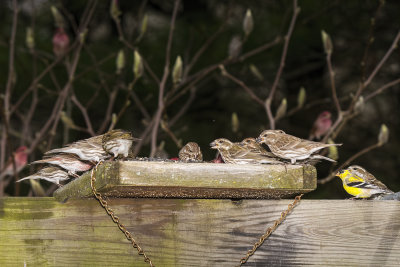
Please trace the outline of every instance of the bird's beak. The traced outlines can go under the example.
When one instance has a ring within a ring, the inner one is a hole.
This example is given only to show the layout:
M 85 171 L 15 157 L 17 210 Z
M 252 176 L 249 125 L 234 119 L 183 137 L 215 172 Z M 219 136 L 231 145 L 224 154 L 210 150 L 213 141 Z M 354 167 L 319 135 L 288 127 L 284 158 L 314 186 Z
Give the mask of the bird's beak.
M 216 143 L 215 142 L 211 142 L 210 144 L 211 148 L 216 148 Z
M 260 143 L 264 140 L 263 139 L 262 137 L 258 137 L 257 139 L 256 137 L 256 142 L 259 143 Z
M 339 176 L 345 172 L 342 170 L 338 171 L 335 175 L 335 176 Z
M 141 141 L 143 139 L 133 137 L 133 141 Z

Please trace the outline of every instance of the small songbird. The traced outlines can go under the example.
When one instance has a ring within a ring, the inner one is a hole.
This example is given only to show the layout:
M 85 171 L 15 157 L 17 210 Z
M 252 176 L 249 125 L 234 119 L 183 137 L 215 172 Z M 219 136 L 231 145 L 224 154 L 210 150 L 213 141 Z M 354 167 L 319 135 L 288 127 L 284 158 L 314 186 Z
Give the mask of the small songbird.
M 64 147 L 51 150 L 46 152 L 45 155 L 51 155 L 61 153 L 66 153 L 73 154 L 77 155 L 80 159 L 93 162 L 98 162 L 103 161 L 110 158 L 112 156 L 103 149 L 102 139 L 104 135 L 99 135 L 86 139 L 82 140 L 69 144 Z
M 276 156 L 272 153 L 268 151 L 258 143 L 257 143 L 255 138 L 253 138 L 249 137 L 242 140 L 239 144 L 240 145 L 250 151 L 250 152 L 259 153 L 266 156 L 276 158 Z
M 263 143 L 267 144 L 272 153 L 277 156 L 284 159 L 289 159 L 293 165 L 297 160 L 304 160 L 309 158 L 330 160 L 328 161 L 335 161 L 331 159 L 320 155 L 311 155 L 324 148 L 332 146 L 339 146 L 342 144 L 326 144 L 318 142 L 311 141 L 303 139 L 287 134 L 281 130 L 264 130 L 257 139 L 257 143 Z
M 57 167 L 45 167 L 37 172 L 37 173 L 31 175 L 23 178 L 17 181 L 18 182 L 29 179 L 40 179 L 48 181 L 56 184 L 61 187 L 60 181 L 64 181 L 70 179 L 70 177 L 67 172 Z
M 223 138 L 220 138 L 213 141 L 210 145 L 212 149 L 217 149 L 225 163 L 244 164 L 281 164 L 281 162 L 269 157 L 256 153 L 252 152 L 247 149 L 236 143 L 233 143 L 227 139 Z
M 78 177 L 77 172 L 84 172 L 90 170 L 95 165 L 90 162 L 81 160 L 75 155 L 73 154 L 58 154 L 51 157 L 43 158 L 45 159 L 35 161 L 29 164 L 49 164 L 53 165 L 58 166 L 68 171 L 68 174 L 75 177 Z
M 309 140 L 317 139 L 318 140 L 328 132 L 332 125 L 331 113 L 329 111 L 325 111 L 321 113 L 320 113 L 316 120 L 315 121 L 309 135 Z
M 198 144 L 194 142 L 190 142 L 183 146 L 182 148 L 179 152 L 179 160 L 183 161 L 184 162 L 191 162 L 202 161 L 203 159 L 202 153 L 200 148 Z
M 133 144 L 133 140 L 134 141 L 140 140 L 138 139 L 133 137 L 131 133 L 127 131 L 119 129 L 115 129 L 108 132 L 103 135 L 102 140 L 102 146 L 104 150 L 108 153 L 113 155 L 114 158 L 119 157 L 117 156 L 121 155 L 125 158 L 128 157 L 128 156 Z
M 377 179 L 370 173 L 363 168 L 356 165 L 354 165 L 340 171 L 336 175 L 343 181 L 343 186 L 347 193 L 354 196 L 354 198 L 367 198 L 374 197 L 382 195 L 395 193 L 388 189 L 382 182 Z
M 3 177 L 14 174 L 14 167 L 12 157 L 14 158 L 15 165 L 15 169 L 16 173 L 20 172 L 26 165 L 27 164 L 27 160 L 28 154 L 27 155 L 28 148 L 25 146 L 20 146 L 13 154 L 13 156 L 9 158 L 3 170 L 0 175 L 0 179 L 1 181 Z
M 68 36 L 65 32 L 63 28 L 57 28 L 56 32 L 54 35 L 52 40 L 53 44 L 53 51 L 56 56 L 59 57 L 66 53 L 67 50 L 69 46 L 70 41 Z

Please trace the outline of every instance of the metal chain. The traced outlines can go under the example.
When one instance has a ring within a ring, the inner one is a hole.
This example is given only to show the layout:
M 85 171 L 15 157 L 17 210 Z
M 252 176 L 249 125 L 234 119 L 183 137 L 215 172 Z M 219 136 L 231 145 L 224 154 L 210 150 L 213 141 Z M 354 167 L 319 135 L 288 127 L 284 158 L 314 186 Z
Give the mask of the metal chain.
M 91 171 L 91 188 L 94 195 L 101 205 L 106 211 L 108 215 L 112 218 L 113 222 L 117 224 L 119 228 L 124 234 L 128 240 L 132 243 L 132 245 L 138 252 L 138 254 L 143 256 L 145 262 L 149 264 L 151 267 L 155 266 L 150 259 L 145 253 L 141 247 L 136 242 L 131 234 L 122 223 L 120 223 L 119 217 L 115 215 L 113 210 L 109 207 L 107 202 L 103 197 L 96 189 L 94 183 L 96 180 L 94 173 L 95 169 L 97 172 L 97 167 L 103 162 L 99 162 Z
M 289 204 L 287 209 L 286 210 L 282 212 L 280 218 L 275 221 L 273 226 L 269 227 L 266 231 L 255 244 L 254 244 L 252 249 L 247 251 L 247 252 L 245 257 L 241 258 L 240 262 L 238 266 L 240 266 L 245 263 L 247 262 L 247 261 L 263 243 L 276 229 L 283 221 L 287 216 L 299 202 L 304 194 L 299 194 L 301 195 L 296 196 L 294 200 L 291 204 Z

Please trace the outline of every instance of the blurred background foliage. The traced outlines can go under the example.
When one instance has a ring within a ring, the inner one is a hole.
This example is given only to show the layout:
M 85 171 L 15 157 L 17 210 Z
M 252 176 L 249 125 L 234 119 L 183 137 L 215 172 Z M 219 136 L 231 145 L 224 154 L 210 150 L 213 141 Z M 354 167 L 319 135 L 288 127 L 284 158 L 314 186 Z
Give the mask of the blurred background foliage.
M 30 147 L 32 141 L 48 120 L 58 96 L 68 80 L 68 71 L 76 50 L 77 29 L 87 15 L 85 11 L 90 4 L 94 6 L 69 95 L 62 110 L 78 126 L 87 129 L 87 124 L 81 111 L 71 100 L 71 91 L 86 109 L 95 133 L 98 134 L 105 119 L 112 92 L 116 90 L 115 102 L 110 112 L 121 116 L 114 127 L 130 130 L 139 138 L 158 108 L 159 85 L 154 78 L 161 79 L 164 69 L 169 28 L 174 5 L 174 1 L 119 1 L 121 29 L 128 45 L 119 38 L 118 28 L 110 13 L 110 1 L 63 1 L 27 0 L 18 2 L 19 9 L 15 45 L 15 74 L 10 100 L 11 106 L 17 102 L 38 75 L 55 60 L 52 39 L 57 27 L 51 12 L 51 6 L 56 6 L 66 23 L 65 27 L 72 49 L 39 82 L 37 88 L 38 102 L 27 130 L 23 135 L 23 119 L 28 113 L 33 98 L 31 92 L 10 118 L 8 146 L 5 159 L 21 144 L 31 148 L 28 162 L 39 159 L 45 150 L 91 136 L 86 130 L 74 130 L 60 120 L 56 125 L 54 135 L 48 130 L 35 147 Z M 159 129 L 157 145 L 164 141 L 164 150 L 173 158 L 180 151 L 177 142 L 198 141 L 207 161 L 215 157 L 215 151 L 209 149 L 209 142 L 222 136 L 237 141 L 249 136 L 256 136 L 270 125 L 264 108 L 253 100 L 240 86 L 221 74 L 218 68 L 198 79 L 195 84 L 188 83 L 190 77 L 228 58 L 231 39 L 244 40 L 243 21 L 247 10 L 251 9 L 254 27 L 238 53 L 238 58 L 248 52 L 285 35 L 293 14 L 292 1 L 194 1 L 184 0 L 178 9 L 170 56 L 170 71 L 178 55 L 182 57 L 184 73 L 196 53 L 216 33 L 215 37 L 181 82 L 177 90 L 182 96 L 166 108 L 162 115 L 162 121 L 167 124 L 170 132 Z M 331 112 L 335 121 L 337 113 L 333 103 L 328 71 L 321 39 L 321 29 L 329 34 L 333 43 L 332 59 L 338 96 L 343 109 L 348 106 L 363 78 L 368 76 L 388 50 L 400 28 L 398 13 L 400 1 L 387 1 L 382 6 L 382 1 L 328 1 L 302 0 L 297 4 L 301 9 L 289 44 L 284 69 L 271 105 L 274 115 L 283 98 L 287 98 L 287 110 L 295 109 L 300 88 L 306 88 L 306 101 L 303 107 L 292 114 L 277 121 L 276 128 L 306 139 L 317 116 L 326 110 Z M 367 146 L 375 144 L 381 124 L 386 124 L 390 130 L 390 138 L 387 144 L 364 155 L 353 162 L 364 167 L 395 191 L 400 191 L 398 172 L 400 144 L 399 139 L 400 124 L 399 85 L 397 84 L 365 102 L 363 110 L 351 119 L 333 141 L 344 144 L 339 149 L 339 164 Z M 233 76 L 242 81 L 261 99 L 267 98 L 280 64 L 283 42 L 279 42 L 271 48 L 246 58 L 225 64 L 225 69 Z M 2 103 L 8 77 L 9 51 L 13 14 L 11 1 L 0 1 L 0 54 Z M 387 83 L 400 78 L 400 51 L 396 48 L 362 95 L 367 95 Z M 339 179 L 335 179 L 305 196 L 311 198 L 347 198 Z M 133 64 L 133 49 L 137 50 L 148 66 L 134 85 L 132 91 L 145 109 L 145 114 L 127 88 L 134 81 Z M 336 167 L 326 161 L 317 165 L 319 179 L 324 177 Z M 121 48 L 125 54 L 125 65 L 120 74 L 116 74 L 116 57 Z M 34 53 L 26 45 L 26 27 L 33 27 Z M 150 141 L 147 137 L 137 155 L 150 156 Z M 175 90 L 170 74 L 166 83 L 165 94 Z M 141 38 L 137 40 L 141 32 L 144 17 L 147 17 L 147 27 Z M 24 184 L 19 195 L 28 195 L 30 185 Z M 31 167 L 27 167 L 18 175 L 21 177 L 33 171 Z M 14 195 L 14 184 L 6 188 L 6 194 Z M 232 127 L 232 116 L 237 116 L 239 124 Z M 112 121 L 108 121 L 104 130 L 108 129 Z M 255 74 L 254 65 L 262 76 Z M 183 114 L 171 123 L 179 112 Z M 130 105 L 124 110 L 127 99 Z M 361 64 L 365 56 L 366 65 Z

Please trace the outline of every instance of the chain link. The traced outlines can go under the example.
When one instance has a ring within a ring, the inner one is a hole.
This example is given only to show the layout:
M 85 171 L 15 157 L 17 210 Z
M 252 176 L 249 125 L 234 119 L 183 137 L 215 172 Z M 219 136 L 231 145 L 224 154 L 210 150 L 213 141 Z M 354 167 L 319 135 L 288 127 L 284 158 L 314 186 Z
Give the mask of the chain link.
M 118 216 L 115 215 L 113 210 L 109 207 L 107 202 L 103 197 L 96 189 L 94 183 L 96 180 L 94 173 L 94 171 L 97 171 L 97 167 L 103 162 L 99 162 L 91 171 L 91 188 L 94 195 L 101 205 L 106 211 L 108 215 L 112 218 L 113 222 L 117 224 L 119 229 L 123 232 L 126 237 L 131 243 L 134 248 L 137 249 L 139 255 L 143 256 L 145 262 L 149 264 L 151 267 L 155 266 L 150 259 L 145 253 L 143 250 L 137 243 L 131 234 L 126 228 L 120 221 Z
M 240 259 L 240 262 L 238 266 L 240 266 L 245 263 L 247 262 L 247 261 L 263 243 L 276 229 L 283 221 L 287 216 L 299 202 L 304 194 L 299 194 L 301 195 L 296 196 L 294 200 L 291 204 L 289 204 L 287 209 L 281 213 L 280 218 L 275 221 L 273 225 L 266 230 L 265 234 L 262 235 L 258 241 L 254 244 L 252 249 L 247 251 L 246 256 Z

